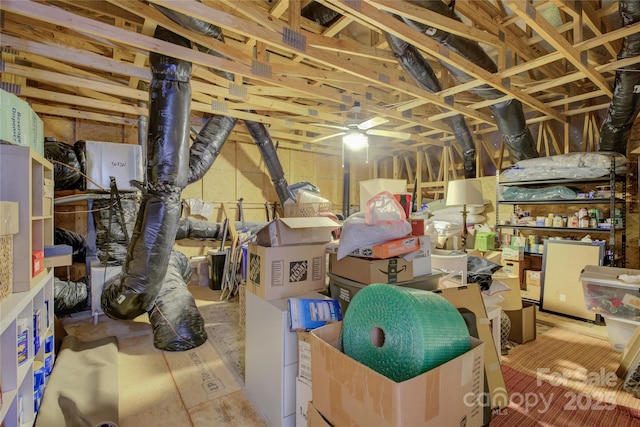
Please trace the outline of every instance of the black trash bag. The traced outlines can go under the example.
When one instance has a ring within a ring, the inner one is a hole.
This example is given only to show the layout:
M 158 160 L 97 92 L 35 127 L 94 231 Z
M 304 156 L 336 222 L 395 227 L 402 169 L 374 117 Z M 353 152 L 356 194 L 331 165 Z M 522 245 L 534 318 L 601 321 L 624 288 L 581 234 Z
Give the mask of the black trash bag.
M 494 263 L 484 258 L 476 256 L 467 256 L 467 283 L 478 283 L 481 290 L 488 290 L 493 282 L 492 274 L 502 268 L 502 265 Z
M 202 345 L 207 339 L 207 334 L 205 330 L 204 321 L 196 306 L 193 296 L 187 287 L 185 280 L 191 276 L 191 270 L 188 260 L 184 254 L 174 250 L 171 255 L 168 268 L 164 279 L 161 284 L 156 300 L 148 312 L 154 335 L 154 346 L 160 350 L 169 351 L 186 351 Z
M 83 183 L 82 171 L 81 166 L 77 159 L 73 146 L 57 141 L 53 138 L 46 138 L 44 145 L 44 157 L 51 161 L 54 167 L 54 190 L 78 190 L 82 189 Z
M 57 315 L 63 315 L 83 311 L 87 309 L 89 304 L 89 287 L 86 277 L 77 282 L 71 281 L 63 281 L 54 276 L 54 313 Z
M 99 199 L 92 202 L 93 217 L 96 239 L 97 258 L 105 265 L 122 265 L 126 257 L 128 246 L 128 240 L 124 232 L 125 228 L 130 239 L 131 239 L 140 203 L 139 197 L 127 196 L 132 198 L 121 198 L 121 203 L 123 211 L 125 225 L 123 226 L 118 208 L 115 206 L 113 201 L 109 199 Z M 111 226 L 109 226 L 109 217 L 111 214 Z
M 86 261 L 86 256 L 88 245 L 85 237 L 75 232 L 65 229 L 59 227 L 55 227 L 54 240 L 54 245 L 68 245 L 72 247 L 72 262 L 85 263 Z

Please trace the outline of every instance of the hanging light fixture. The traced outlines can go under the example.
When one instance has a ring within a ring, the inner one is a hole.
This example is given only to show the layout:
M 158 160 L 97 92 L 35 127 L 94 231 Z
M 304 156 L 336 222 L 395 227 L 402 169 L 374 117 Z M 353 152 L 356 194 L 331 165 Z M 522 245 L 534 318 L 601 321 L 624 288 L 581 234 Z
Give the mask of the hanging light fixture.
M 352 129 L 342 137 L 342 167 L 344 167 L 345 146 L 351 150 L 356 151 L 366 148 L 366 159 L 365 163 L 368 163 L 368 154 L 369 150 L 368 137 L 362 132 L 357 129 Z
M 368 137 L 362 132 L 356 129 L 351 129 L 348 133 L 344 135 L 342 140 L 345 145 L 352 150 L 359 150 L 363 148 L 368 147 Z

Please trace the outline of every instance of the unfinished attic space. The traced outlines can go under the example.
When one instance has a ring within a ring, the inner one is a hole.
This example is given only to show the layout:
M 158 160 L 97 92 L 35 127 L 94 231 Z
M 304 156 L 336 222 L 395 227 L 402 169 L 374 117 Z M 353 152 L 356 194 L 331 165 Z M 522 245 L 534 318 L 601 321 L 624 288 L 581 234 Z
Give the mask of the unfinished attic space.
M 91 0 L 1 0 L 0 11 L 0 427 L 207 426 L 387 427 L 640 426 L 640 163 L 640 0 Z

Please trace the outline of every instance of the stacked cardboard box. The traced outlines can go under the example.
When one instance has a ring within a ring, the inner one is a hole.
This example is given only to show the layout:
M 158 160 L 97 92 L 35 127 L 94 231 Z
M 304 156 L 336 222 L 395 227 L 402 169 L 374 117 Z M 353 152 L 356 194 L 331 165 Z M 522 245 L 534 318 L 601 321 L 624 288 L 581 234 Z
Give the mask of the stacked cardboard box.
M 472 347 L 469 351 L 454 359 L 411 379 L 398 383 L 378 373 L 341 352 L 337 347 L 343 323 L 339 322 L 319 328 L 311 332 L 312 364 L 312 400 L 307 413 L 309 425 L 360 426 L 425 426 L 464 425 L 470 427 L 483 425 L 483 413 L 479 406 L 484 387 L 484 342 L 472 338 Z
M 245 383 L 249 394 L 271 425 L 293 426 L 300 422 L 306 423 L 306 413 L 311 391 L 308 356 L 301 376 L 298 361 L 298 334 L 290 329 L 289 299 L 294 297 L 318 299 L 327 297 L 318 292 L 326 291 L 326 245 L 332 238 L 331 232 L 341 226 L 331 219 L 323 217 L 295 217 L 276 219 L 257 232 L 256 243 L 248 246 L 248 271 L 245 292 L 246 315 L 245 324 Z

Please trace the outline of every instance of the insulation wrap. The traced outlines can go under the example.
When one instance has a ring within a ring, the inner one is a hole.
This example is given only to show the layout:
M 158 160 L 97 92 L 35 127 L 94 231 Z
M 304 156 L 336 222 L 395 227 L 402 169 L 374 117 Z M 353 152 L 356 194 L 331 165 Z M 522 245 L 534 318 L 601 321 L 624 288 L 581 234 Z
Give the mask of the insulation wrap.
M 463 317 L 453 305 L 442 296 L 429 291 L 384 284 L 373 284 L 365 287 L 354 296 L 344 317 L 342 337 L 345 354 L 385 376 L 397 382 L 408 380 L 442 364 L 468 351 L 471 346 L 470 336 Z

